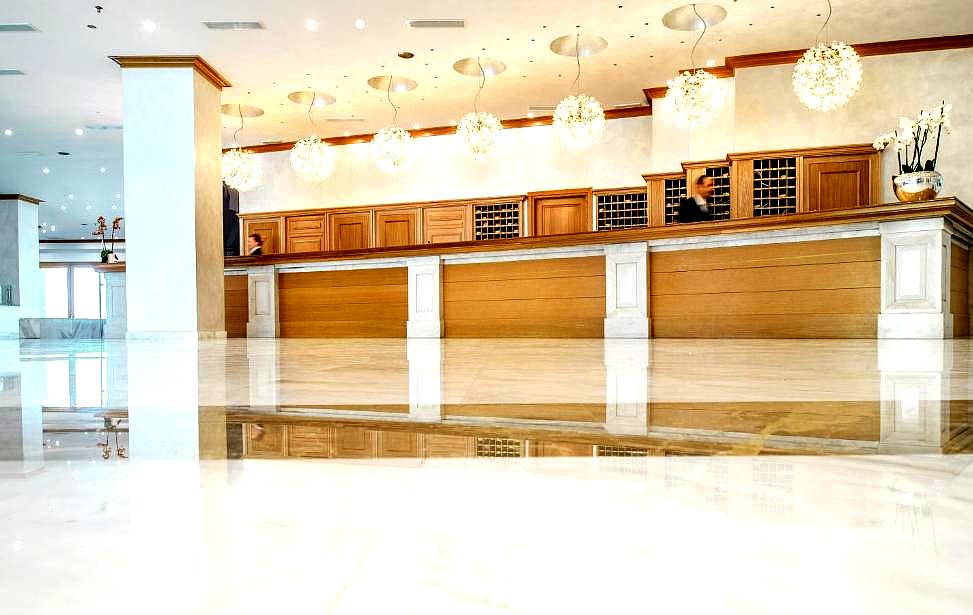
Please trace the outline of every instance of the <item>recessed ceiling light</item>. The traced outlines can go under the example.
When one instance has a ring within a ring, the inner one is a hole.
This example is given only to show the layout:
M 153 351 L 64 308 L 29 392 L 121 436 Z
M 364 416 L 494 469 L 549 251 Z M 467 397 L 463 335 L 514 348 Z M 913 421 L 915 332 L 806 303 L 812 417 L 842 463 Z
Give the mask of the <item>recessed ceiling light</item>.
M 451 120 L 450 123 L 451 126 L 455 126 L 457 125 L 457 121 L 455 120 Z
M 48 174 L 50 173 L 50 169 L 46 167 L 42 169 L 42 171 L 44 174 Z
M 63 205 L 62 205 L 60 209 L 63 211 L 66 211 L 67 209 L 67 207 Z
M 154 21 L 150 20 L 146 20 L 142 22 L 142 29 L 144 32 L 151 33 L 157 29 L 157 25 Z
M 317 20 L 313 19 L 307 19 L 305 22 L 305 28 L 309 31 L 315 32 L 319 30 L 319 24 Z
M 534 113 L 531 111 L 530 110 L 527 114 L 527 116 L 529 119 L 533 119 L 534 117 Z
M 51 232 L 56 231 L 56 227 L 55 225 L 51 225 L 50 228 Z
M 121 197 L 120 193 L 116 193 L 115 196 L 116 199 L 120 199 Z
M 70 201 L 71 200 L 74 198 L 73 192 L 72 194 L 68 194 L 67 197 Z
M 76 128 L 74 132 L 77 136 L 81 136 L 84 134 L 84 130 L 80 128 Z
M 117 210 L 117 205 L 112 205 L 111 208 L 113 210 Z
M 103 174 L 106 173 L 107 169 L 104 167 L 100 167 L 99 171 Z
M 411 59 L 415 57 L 415 53 L 407 51 L 404 51 L 397 54 L 399 58 L 406 59 Z
M 354 24 L 357 29 L 364 29 L 366 25 L 366 24 L 364 20 L 360 18 L 359 18 L 355 20 Z
M 346 131 L 345 130 L 344 135 L 345 137 L 349 137 L 350 136 L 350 132 Z
M 714 67 L 715 65 L 715 60 L 713 59 L 709 59 L 706 64 L 707 64 L 708 67 Z
M 92 208 L 92 206 L 88 205 L 84 208 L 87 210 L 91 210 Z
M 418 130 L 420 128 L 420 124 L 416 123 L 414 125 L 414 129 Z
M 8 129 L 10 128 L 4 130 L 4 135 L 7 136 L 12 136 L 13 134 L 13 133 L 12 129 Z

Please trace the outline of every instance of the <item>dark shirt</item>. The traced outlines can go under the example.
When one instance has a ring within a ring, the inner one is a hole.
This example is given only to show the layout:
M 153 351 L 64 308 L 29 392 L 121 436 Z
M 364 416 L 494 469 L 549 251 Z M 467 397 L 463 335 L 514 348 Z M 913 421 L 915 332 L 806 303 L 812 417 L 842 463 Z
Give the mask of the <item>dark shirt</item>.
M 694 198 L 690 196 L 683 199 L 680 203 L 677 215 L 677 223 L 688 223 L 708 221 L 712 221 L 712 216 L 710 211 L 703 211 L 697 203 Z
M 264 254 L 262 253 L 262 249 L 260 246 L 256 246 L 248 255 L 251 256 L 258 256 Z

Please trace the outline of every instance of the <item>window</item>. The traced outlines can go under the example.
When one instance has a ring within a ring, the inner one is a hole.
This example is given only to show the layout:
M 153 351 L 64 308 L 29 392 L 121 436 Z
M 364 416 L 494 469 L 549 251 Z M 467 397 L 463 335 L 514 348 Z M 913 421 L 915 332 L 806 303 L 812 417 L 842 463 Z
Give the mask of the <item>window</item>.
M 96 271 L 88 264 L 71 264 L 61 266 L 43 267 L 44 291 L 44 308 L 43 317 L 48 318 L 76 318 L 95 319 L 104 318 L 105 308 L 105 289 L 103 274 Z

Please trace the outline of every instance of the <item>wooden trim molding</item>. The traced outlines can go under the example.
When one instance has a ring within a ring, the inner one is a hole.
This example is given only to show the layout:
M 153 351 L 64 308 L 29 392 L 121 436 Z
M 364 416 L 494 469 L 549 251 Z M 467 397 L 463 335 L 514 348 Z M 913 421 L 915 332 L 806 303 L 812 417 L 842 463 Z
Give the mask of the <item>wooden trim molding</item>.
M 647 116 L 652 115 L 652 106 L 650 100 L 647 104 L 636 106 L 605 110 L 605 119 L 616 119 Z M 519 128 L 552 124 L 552 116 L 542 116 L 533 118 L 517 118 L 501 120 L 501 125 L 505 128 Z M 242 149 L 256 153 L 266 153 L 291 150 L 296 141 L 283 141 L 278 143 L 269 143 L 243 147 Z M 438 126 L 426 128 L 409 130 L 410 135 L 415 138 L 450 135 L 455 133 L 456 126 Z M 325 138 L 324 140 L 331 145 L 346 145 L 371 141 L 375 133 L 362 133 L 360 134 Z M 224 153 L 231 148 L 223 148 Z
M 876 154 L 872 144 L 862 144 L 854 144 L 808 148 L 773 150 L 739 153 L 728 153 L 726 159 L 727 161 L 748 160 L 763 158 L 804 156 L 803 157 L 829 156 L 866 154 Z
M 188 56 L 108 56 L 122 68 L 193 68 L 217 88 L 221 90 L 233 85 L 200 56 L 190 55 Z
M 23 201 L 35 205 L 39 205 L 45 201 L 37 198 L 26 195 L 20 194 L 0 194 L 0 201 L 7 200 Z
M 851 44 L 861 57 L 967 48 L 973 47 L 973 34 L 958 35 L 896 40 L 855 44 Z M 807 49 L 797 49 L 730 56 L 726 57 L 722 66 L 710 67 L 702 67 L 718 78 L 734 77 L 737 69 L 796 63 L 803 55 Z M 653 98 L 658 99 L 665 97 L 669 88 L 665 86 L 642 89 L 645 99 L 650 103 Z
M 357 205 L 324 208 L 289 210 L 243 213 L 237 216 L 242 220 L 251 219 L 315 215 L 320 215 L 326 213 L 351 213 L 376 209 L 384 211 L 401 208 L 422 208 L 442 206 L 453 206 L 477 204 L 487 204 L 517 202 L 523 202 L 527 197 L 523 194 L 508 196 L 442 200 L 407 202 L 392 203 L 386 204 Z

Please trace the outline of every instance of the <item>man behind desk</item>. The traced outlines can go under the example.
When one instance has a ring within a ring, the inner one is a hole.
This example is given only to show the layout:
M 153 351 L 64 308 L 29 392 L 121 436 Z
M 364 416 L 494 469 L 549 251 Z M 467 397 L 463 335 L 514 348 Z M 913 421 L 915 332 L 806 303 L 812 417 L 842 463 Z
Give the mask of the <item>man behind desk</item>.
M 702 175 L 696 179 L 694 187 L 694 194 L 682 200 L 678 209 L 677 220 L 678 223 L 687 223 L 707 221 L 712 221 L 712 214 L 708 205 L 708 198 L 712 195 L 714 188 L 714 180 L 711 176 Z
M 248 256 L 258 256 L 263 254 L 262 249 L 263 242 L 261 236 L 255 233 L 249 235 L 247 239 Z

